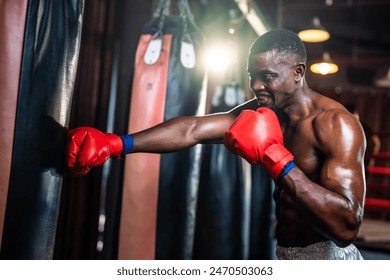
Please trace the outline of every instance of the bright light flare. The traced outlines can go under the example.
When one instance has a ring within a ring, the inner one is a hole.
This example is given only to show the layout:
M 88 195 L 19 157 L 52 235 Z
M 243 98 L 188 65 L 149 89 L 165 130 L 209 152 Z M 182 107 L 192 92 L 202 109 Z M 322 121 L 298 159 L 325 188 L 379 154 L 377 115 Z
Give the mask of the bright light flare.
M 234 53 L 226 47 L 214 47 L 207 51 L 205 57 L 205 62 L 208 68 L 216 72 L 222 72 L 226 70 L 231 63 L 234 55 Z

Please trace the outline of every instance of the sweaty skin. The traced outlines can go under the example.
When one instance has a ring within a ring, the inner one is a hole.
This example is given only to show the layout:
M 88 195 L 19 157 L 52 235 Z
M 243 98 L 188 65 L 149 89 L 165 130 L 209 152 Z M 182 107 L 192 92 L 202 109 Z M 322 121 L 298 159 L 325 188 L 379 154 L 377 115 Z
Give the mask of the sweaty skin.
M 134 134 L 134 148 L 132 152 L 147 152 L 164 153 L 174 151 L 201 143 L 222 143 L 225 133 L 243 109 L 255 110 L 260 106 L 270 107 L 276 112 L 283 131 L 285 145 L 295 158 L 296 167 L 277 182 L 274 194 L 277 221 L 276 234 L 278 245 L 286 247 L 301 247 L 321 241 L 331 240 L 341 247 L 345 247 L 354 241 L 358 233 L 363 214 L 363 205 L 365 194 L 365 183 L 363 161 L 366 144 L 362 128 L 357 119 L 338 103 L 310 89 L 305 80 L 306 66 L 304 62 L 296 63 L 292 54 L 280 56 L 276 51 L 270 51 L 250 56 L 248 62 L 248 71 L 250 79 L 250 86 L 255 98 L 229 112 L 198 117 L 179 117 L 141 132 Z

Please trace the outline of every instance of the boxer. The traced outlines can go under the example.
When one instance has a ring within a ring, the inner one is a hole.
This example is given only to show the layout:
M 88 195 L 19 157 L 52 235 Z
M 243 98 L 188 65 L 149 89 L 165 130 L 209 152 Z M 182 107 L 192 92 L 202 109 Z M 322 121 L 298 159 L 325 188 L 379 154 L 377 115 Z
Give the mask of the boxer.
M 275 182 L 274 199 L 276 203 L 276 218 L 277 258 L 282 259 L 363 259 L 361 255 L 353 243 L 358 234 L 363 215 L 365 192 L 365 182 L 363 162 L 366 142 L 362 128 L 358 120 L 339 103 L 312 90 L 308 85 L 305 78 L 306 67 L 306 51 L 302 42 L 294 32 L 283 29 L 276 29 L 268 32 L 258 38 L 251 46 L 248 58 L 248 70 L 250 85 L 254 98 L 228 112 L 199 116 L 177 117 L 145 130 L 129 135 L 120 136 L 101 132 L 93 128 L 83 127 L 74 129 L 69 132 L 67 151 L 67 164 L 70 172 L 76 175 L 85 175 L 92 167 L 102 164 L 110 157 L 121 157 L 129 153 L 145 152 L 152 153 L 166 153 L 204 143 L 224 144 L 229 151 L 242 157 L 251 164 L 263 165 Z

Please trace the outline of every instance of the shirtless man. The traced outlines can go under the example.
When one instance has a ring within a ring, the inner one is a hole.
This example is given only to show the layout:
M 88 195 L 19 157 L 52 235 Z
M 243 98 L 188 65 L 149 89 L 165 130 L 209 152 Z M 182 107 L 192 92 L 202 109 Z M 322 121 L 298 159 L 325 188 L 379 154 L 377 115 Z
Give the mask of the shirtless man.
M 361 254 L 352 243 L 357 236 L 363 215 L 365 192 L 365 184 L 363 160 L 366 145 L 363 130 L 357 119 L 338 103 L 310 89 L 305 80 L 306 64 L 306 52 L 303 44 L 295 33 L 282 29 L 275 29 L 258 38 L 251 47 L 248 59 L 248 71 L 250 79 L 250 88 L 256 97 L 228 112 L 194 117 L 178 117 L 132 135 L 119 136 L 114 134 L 105 134 L 92 128 L 85 127 L 77 128 L 69 132 L 67 161 L 70 171 L 77 175 L 84 175 L 94 166 L 102 164 L 110 157 L 120 157 L 124 154 L 140 152 L 165 153 L 189 147 L 199 143 L 223 143 L 230 151 L 243 157 L 252 164 L 263 164 L 276 183 L 275 193 L 277 225 L 276 229 L 277 245 L 277 255 L 279 259 L 362 259 Z

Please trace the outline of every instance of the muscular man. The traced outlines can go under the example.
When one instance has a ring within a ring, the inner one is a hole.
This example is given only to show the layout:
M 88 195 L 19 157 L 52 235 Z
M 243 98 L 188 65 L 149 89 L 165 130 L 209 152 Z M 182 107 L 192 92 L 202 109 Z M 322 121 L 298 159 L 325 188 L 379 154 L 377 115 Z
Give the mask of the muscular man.
M 255 98 L 228 112 L 195 117 L 178 117 L 133 135 L 119 136 L 112 134 L 105 134 L 92 128 L 78 128 L 70 131 L 68 143 L 68 165 L 71 172 L 78 175 L 84 175 L 91 167 L 101 164 L 111 156 L 120 157 L 124 154 L 139 152 L 166 153 L 189 147 L 199 143 L 223 143 L 230 151 L 243 157 L 252 164 L 263 164 L 276 183 L 275 193 L 277 225 L 276 229 L 277 245 L 277 255 L 279 259 L 363 259 L 356 247 L 352 244 L 358 233 L 362 218 L 365 194 L 365 184 L 363 160 L 366 145 L 362 128 L 356 118 L 338 103 L 310 89 L 305 80 L 306 64 L 306 52 L 303 44 L 294 32 L 282 29 L 275 29 L 258 38 L 251 47 L 248 59 L 248 70 L 250 81 L 250 86 Z

